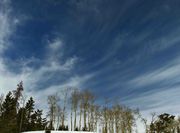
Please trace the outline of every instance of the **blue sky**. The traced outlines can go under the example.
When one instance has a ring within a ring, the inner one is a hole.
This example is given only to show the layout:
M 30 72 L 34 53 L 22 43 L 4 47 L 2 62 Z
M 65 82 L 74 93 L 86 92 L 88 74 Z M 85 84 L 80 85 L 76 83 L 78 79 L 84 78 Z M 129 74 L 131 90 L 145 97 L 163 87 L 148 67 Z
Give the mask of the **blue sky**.
M 74 87 L 82 89 L 89 89 L 99 96 L 99 99 L 109 98 L 113 101 L 118 99 L 121 103 L 133 108 L 137 107 L 146 115 L 152 112 L 167 112 L 177 114 L 180 110 L 179 98 L 180 92 L 180 7 L 180 1 L 178 0 L 116 0 L 31 0 L 27 1 L 21 0 L 1 0 L 0 5 L 0 92 L 4 93 L 15 88 L 17 83 L 22 80 L 24 81 L 26 95 L 33 95 L 37 100 L 37 104 L 43 108 L 46 106 L 46 96 L 55 93 L 64 88 L 69 87 Z

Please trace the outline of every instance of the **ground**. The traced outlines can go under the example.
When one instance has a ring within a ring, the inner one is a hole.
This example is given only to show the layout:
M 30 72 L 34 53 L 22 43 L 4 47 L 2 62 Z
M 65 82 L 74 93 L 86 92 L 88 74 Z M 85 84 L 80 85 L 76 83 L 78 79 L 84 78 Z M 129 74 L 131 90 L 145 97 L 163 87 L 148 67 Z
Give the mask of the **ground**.
M 76 131 L 51 131 L 51 133 L 96 133 L 94 132 L 90 132 Z M 30 132 L 22 132 L 25 133 L 45 133 L 45 131 L 32 131 Z

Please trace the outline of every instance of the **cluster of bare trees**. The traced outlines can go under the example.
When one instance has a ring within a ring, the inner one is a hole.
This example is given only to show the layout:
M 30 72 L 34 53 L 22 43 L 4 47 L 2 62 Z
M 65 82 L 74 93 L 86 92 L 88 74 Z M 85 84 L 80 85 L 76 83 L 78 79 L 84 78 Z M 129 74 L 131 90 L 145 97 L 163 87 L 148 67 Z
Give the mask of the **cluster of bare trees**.
M 92 130 L 94 127 L 94 118 L 97 118 L 97 114 L 95 110 L 94 99 L 95 98 L 93 94 L 88 91 L 85 91 L 81 92 L 77 89 L 66 89 L 62 91 L 61 92 L 59 97 L 57 94 L 48 96 L 48 100 L 49 110 L 48 115 L 50 123 L 49 126 L 50 129 L 56 129 L 56 130 L 60 129 L 65 130 L 65 122 L 68 117 L 68 112 L 67 108 L 70 107 L 67 105 L 70 105 L 71 110 L 70 108 L 71 125 L 71 129 L 69 130 Z M 54 126 L 55 124 L 56 122 L 56 126 Z M 79 118 L 76 117 L 80 116 L 79 117 Z M 93 124 L 93 125 L 91 124 L 92 122 Z M 82 125 L 83 123 L 83 127 Z
M 49 96 L 48 99 L 49 108 L 49 112 L 48 114 L 50 123 L 49 124 L 49 128 L 51 129 L 62 130 L 66 130 L 65 126 L 65 122 L 69 122 L 70 124 L 70 130 L 79 131 L 77 130 L 90 131 L 96 131 L 97 129 L 97 125 L 102 128 L 103 132 L 104 133 L 115 133 L 113 132 L 120 133 L 118 132 L 125 133 L 130 133 L 132 132 L 132 128 L 135 124 L 135 117 L 134 117 L 137 113 L 139 111 L 132 110 L 124 106 L 118 105 L 120 104 L 115 104 L 110 106 L 105 104 L 104 106 L 100 106 L 97 102 L 95 95 L 91 92 L 87 90 L 79 91 L 81 90 L 75 89 L 65 89 L 61 94 L 61 96 L 58 96 L 57 94 Z M 68 117 L 69 118 L 70 116 L 70 121 L 66 121 Z
M 54 129 L 59 130 L 59 129 L 63 130 L 67 130 L 65 125 L 65 121 L 67 116 L 66 111 L 68 97 L 68 93 L 69 89 L 64 89 L 66 90 L 61 91 L 61 96 L 56 95 L 58 94 L 48 96 L 48 99 L 49 111 L 47 115 L 49 118 L 49 127 L 47 128 L 51 129 Z
M 102 131 L 103 129 L 103 133 L 132 133 L 132 130 L 133 128 L 136 124 L 136 119 L 135 115 L 137 115 L 139 114 L 138 110 L 133 110 L 128 108 L 124 106 L 118 105 L 120 104 L 116 104 L 111 107 L 106 107 L 108 106 L 103 107 L 103 108 L 101 112 L 101 121 L 103 126 Z

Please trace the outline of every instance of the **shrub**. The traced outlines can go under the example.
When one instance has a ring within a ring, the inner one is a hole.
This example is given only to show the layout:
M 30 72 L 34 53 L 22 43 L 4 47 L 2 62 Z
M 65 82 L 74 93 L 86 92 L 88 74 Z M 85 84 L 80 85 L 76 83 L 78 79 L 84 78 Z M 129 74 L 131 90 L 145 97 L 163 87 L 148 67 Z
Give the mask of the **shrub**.
M 75 131 L 79 131 L 77 126 L 75 129 Z
M 51 130 L 46 130 L 45 133 L 51 133 Z

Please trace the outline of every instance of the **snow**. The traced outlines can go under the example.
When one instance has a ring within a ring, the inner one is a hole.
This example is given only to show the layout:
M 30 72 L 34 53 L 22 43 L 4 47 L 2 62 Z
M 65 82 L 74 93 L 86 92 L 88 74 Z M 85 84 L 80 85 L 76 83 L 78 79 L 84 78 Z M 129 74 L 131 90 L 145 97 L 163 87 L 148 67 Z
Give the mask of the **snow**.
M 51 131 L 51 133 L 97 133 L 95 132 L 90 132 L 76 131 Z M 31 131 L 29 132 L 22 132 L 25 133 L 45 133 L 45 131 Z

